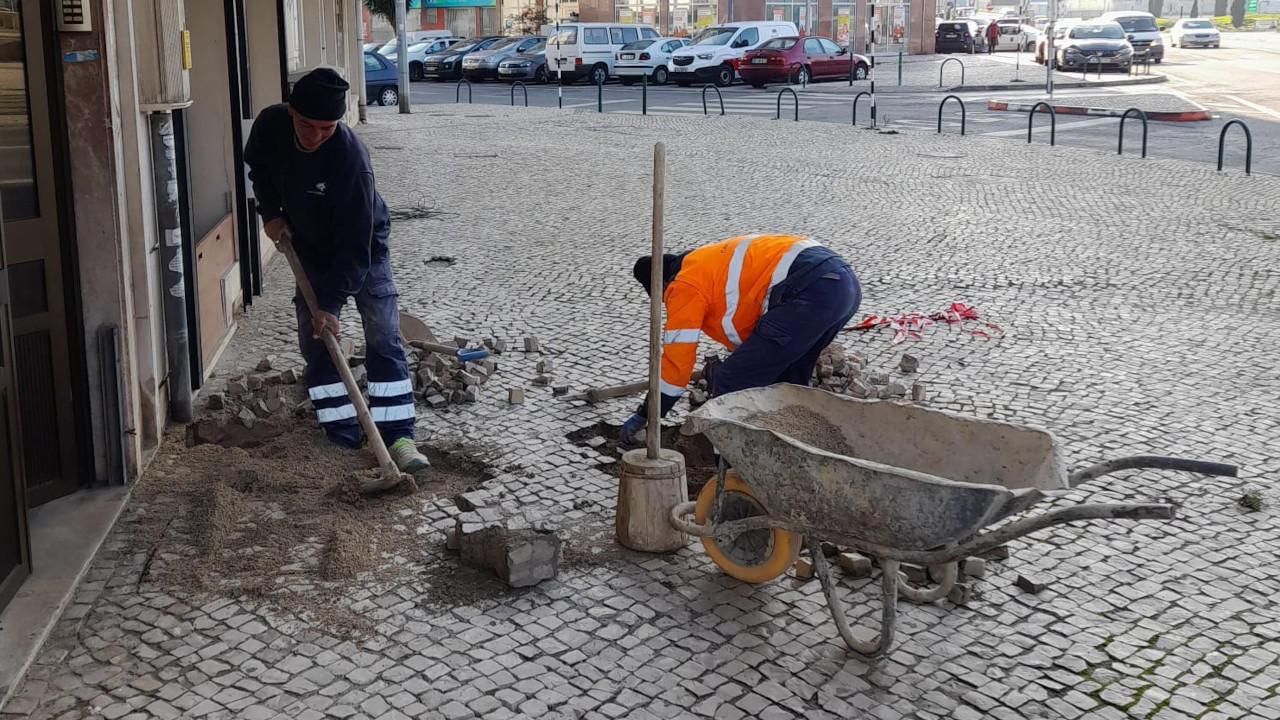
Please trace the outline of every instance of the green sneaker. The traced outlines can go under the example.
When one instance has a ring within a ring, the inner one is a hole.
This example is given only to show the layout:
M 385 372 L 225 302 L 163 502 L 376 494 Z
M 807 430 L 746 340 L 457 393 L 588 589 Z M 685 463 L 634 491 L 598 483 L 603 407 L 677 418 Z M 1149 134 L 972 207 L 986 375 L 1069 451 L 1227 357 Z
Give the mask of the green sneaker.
M 400 471 L 411 473 L 429 467 L 429 461 L 417 448 L 411 438 L 401 438 L 393 443 L 388 449 L 390 455 Z

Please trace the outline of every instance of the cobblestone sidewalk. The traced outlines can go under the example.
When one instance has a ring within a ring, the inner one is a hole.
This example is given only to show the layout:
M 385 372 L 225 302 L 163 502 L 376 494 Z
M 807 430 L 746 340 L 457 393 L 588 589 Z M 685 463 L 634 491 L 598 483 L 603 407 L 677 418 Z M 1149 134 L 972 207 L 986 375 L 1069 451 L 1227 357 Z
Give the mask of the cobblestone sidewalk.
M 579 388 L 643 377 L 647 313 L 629 268 L 649 244 L 649 170 L 654 140 L 668 142 L 666 239 L 675 249 L 751 231 L 788 231 L 818 237 L 847 256 L 864 282 L 863 314 L 935 310 L 963 300 L 1008 332 L 1000 342 L 934 327 L 913 347 L 935 407 L 1050 427 L 1061 437 L 1070 466 L 1144 451 L 1239 463 L 1240 480 L 1130 471 L 1074 492 L 1068 500 L 1172 498 L 1182 504 L 1177 520 L 1059 527 L 1011 544 L 1012 557 L 990 565 L 970 606 L 900 604 L 898 643 L 875 662 L 845 653 L 816 584 L 787 578 L 752 587 L 727 578 L 693 545 L 667 557 L 620 554 L 610 561 L 564 568 L 557 581 L 448 608 L 424 601 L 437 585 L 455 582 L 441 533 L 458 511 L 447 497 L 423 500 L 415 528 L 422 547 L 402 582 L 364 586 L 347 599 L 374 630 L 355 641 L 247 598 L 179 597 L 143 580 L 146 553 L 129 551 L 131 519 L 147 511 L 136 501 L 113 532 L 16 696 L 0 712 L 3 718 L 510 718 L 961 718 L 1280 718 L 1280 546 L 1275 521 L 1280 342 L 1279 178 L 1214 173 L 1204 165 L 907 131 L 892 135 L 830 124 L 564 113 L 520 108 L 433 106 L 406 117 L 373 109 L 365 135 L 387 201 L 397 208 L 423 202 L 451 215 L 396 224 L 391 242 L 402 303 L 446 336 L 539 338 L 556 359 L 557 380 Z M 518 502 L 547 508 L 565 526 L 611 532 L 615 480 L 599 468 L 600 456 L 565 439 L 570 432 L 629 413 L 634 399 L 589 408 L 532 387 L 535 356 L 504 356 L 497 384 L 529 388 L 525 405 L 507 406 L 504 392 L 487 391 L 478 403 L 419 415 L 424 440 L 463 436 L 490 445 L 501 473 L 486 486 Z M 287 357 L 294 343 L 286 267 L 276 262 L 212 385 L 249 369 L 267 349 Z M 874 332 L 843 339 L 887 372 L 905 348 Z M 874 622 L 878 600 L 873 580 L 845 581 L 841 593 L 860 624 Z M 1047 578 L 1048 588 L 1033 596 L 1014 587 L 1019 572 Z M 1251 513 L 1236 502 L 1248 486 L 1261 490 L 1268 507 Z M 436 254 L 458 262 L 426 264 Z

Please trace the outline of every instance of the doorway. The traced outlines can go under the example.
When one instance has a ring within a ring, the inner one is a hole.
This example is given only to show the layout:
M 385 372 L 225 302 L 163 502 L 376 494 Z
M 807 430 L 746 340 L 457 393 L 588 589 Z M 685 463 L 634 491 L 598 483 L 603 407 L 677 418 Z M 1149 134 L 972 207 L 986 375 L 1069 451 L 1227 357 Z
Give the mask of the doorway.
M 13 387 L 19 388 L 15 419 L 22 430 L 21 453 L 25 475 L 25 493 L 28 506 L 35 506 L 74 492 L 79 486 L 74 399 L 66 285 L 70 280 L 64 240 L 68 230 L 59 184 L 62 176 L 56 149 L 56 128 L 60 128 L 51 99 L 55 68 L 49 62 L 51 4 L 30 0 L 0 0 L 0 178 L 0 206 L 3 210 L 8 300 L 11 322 Z

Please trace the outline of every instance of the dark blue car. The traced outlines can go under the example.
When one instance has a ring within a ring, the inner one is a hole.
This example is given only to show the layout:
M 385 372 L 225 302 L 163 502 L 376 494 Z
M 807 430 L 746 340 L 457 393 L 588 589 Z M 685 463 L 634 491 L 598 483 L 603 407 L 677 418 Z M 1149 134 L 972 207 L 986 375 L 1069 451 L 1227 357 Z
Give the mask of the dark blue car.
M 398 89 L 398 75 L 396 65 L 375 52 L 364 52 L 366 99 L 367 104 L 379 104 L 383 106 L 398 105 L 399 100 Z

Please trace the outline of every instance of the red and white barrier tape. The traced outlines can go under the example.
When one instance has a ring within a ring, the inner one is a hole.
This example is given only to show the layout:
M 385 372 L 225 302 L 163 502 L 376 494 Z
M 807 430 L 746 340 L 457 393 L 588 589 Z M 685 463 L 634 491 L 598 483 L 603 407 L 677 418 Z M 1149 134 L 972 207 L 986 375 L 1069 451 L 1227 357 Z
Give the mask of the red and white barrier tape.
M 1005 332 L 995 324 L 981 321 L 977 309 L 960 302 L 955 302 L 943 310 L 931 313 L 914 312 L 895 316 L 869 315 L 860 322 L 845 329 L 845 331 L 866 331 L 889 326 L 894 332 L 893 344 L 899 344 L 908 339 L 921 339 L 923 330 L 940 322 L 944 322 L 950 325 L 959 325 L 962 331 L 985 338 L 1003 339 Z

